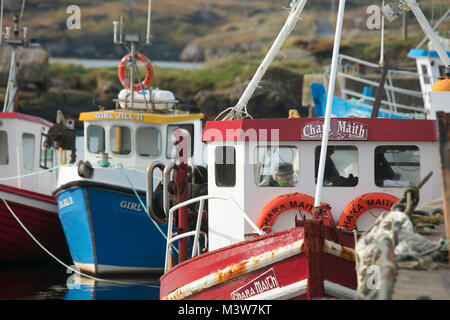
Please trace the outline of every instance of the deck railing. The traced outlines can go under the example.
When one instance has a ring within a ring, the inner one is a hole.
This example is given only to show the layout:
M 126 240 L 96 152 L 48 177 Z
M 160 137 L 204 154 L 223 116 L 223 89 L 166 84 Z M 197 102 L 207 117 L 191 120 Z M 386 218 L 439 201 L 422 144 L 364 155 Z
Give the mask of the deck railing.
M 423 93 L 420 91 L 394 86 L 393 79 L 396 76 L 411 78 L 419 83 L 419 76 L 417 73 L 404 70 L 389 69 L 386 83 L 384 87 L 384 94 L 386 98 L 382 100 L 380 110 L 389 113 L 395 112 L 398 113 L 423 115 L 424 111 L 423 104 Z M 345 72 L 344 66 L 351 64 L 363 66 L 376 71 L 381 71 L 380 65 L 345 55 L 340 53 L 339 57 L 338 72 L 337 76 L 341 91 L 342 98 L 349 100 L 356 97 L 355 103 L 371 108 L 375 98 L 370 96 L 366 96 L 353 90 L 348 89 L 346 85 L 346 80 L 350 80 L 363 85 L 372 87 L 376 90 L 379 86 L 378 82 L 369 79 L 365 76 L 360 74 L 350 74 Z M 415 100 L 422 99 L 413 105 L 408 105 L 398 102 L 401 96 L 409 100 Z
M 191 258 L 192 258 L 200 254 L 200 235 L 204 234 L 206 239 L 206 234 L 200 231 L 205 199 L 206 200 L 212 199 L 217 200 L 223 200 L 231 202 L 238 212 L 243 216 L 246 221 L 254 230 L 259 235 L 265 235 L 248 216 L 239 205 L 236 201 L 229 197 L 223 196 L 215 196 L 205 195 L 181 203 L 173 207 L 169 210 L 168 219 L 167 244 L 166 247 L 165 272 L 171 269 L 172 243 L 173 243 L 183 238 L 194 237 Z M 173 215 L 175 211 L 182 207 L 196 203 L 199 202 L 199 205 L 195 230 L 183 233 L 179 235 L 173 236 L 173 232 L 172 228 L 173 222 Z

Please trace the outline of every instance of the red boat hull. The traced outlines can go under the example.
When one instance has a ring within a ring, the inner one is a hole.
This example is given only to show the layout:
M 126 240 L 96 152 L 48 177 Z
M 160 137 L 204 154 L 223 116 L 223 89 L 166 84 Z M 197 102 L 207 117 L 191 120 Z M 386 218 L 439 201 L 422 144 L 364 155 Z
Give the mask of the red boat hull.
M 37 240 L 54 255 L 63 260 L 68 261 L 69 254 L 64 235 L 58 216 L 57 209 L 56 198 L 32 192 L 3 185 L 0 185 L 0 191 L 11 209 L 17 217 Z M 0 200 L 0 263 L 39 261 L 47 260 L 51 259 L 49 255 L 33 241 L 14 217 L 2 200 Z
M 357 284 L 353 250 L 354 246 L 353 235 L 339 230 L 323 226 L 320 221 L 306 222 L 304 227 L 299 227 L 245 241 L 204 254 L 188 260 L 172 268 L 161 277 L 160 299 L 236 300 L 247 299 L 314 299 L 328 297 L 353 298 Z

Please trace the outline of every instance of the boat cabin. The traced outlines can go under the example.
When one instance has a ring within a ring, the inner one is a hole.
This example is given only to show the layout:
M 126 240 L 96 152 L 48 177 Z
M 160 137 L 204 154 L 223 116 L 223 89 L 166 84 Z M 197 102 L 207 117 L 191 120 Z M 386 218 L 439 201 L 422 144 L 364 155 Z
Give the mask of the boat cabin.
M 442 61 L 430 42 L 428 43 L 428 49 L 421 49 L 417 48 L 409 50 L 408 57 L 416 60 L 416 63 L 422 92 L 424 100 L 424 106 L 430 119 L 436 119 L 436 111 L 444 111 L 448 112 L 450 108 L 448 105 L 437 104 L 432 100 L 439 99 L 439 93 L 437 97 L 433 97 L 432 90 L 437 79 L 447 76 L 445 74 L 446 68 Z M 441 42 L 446 50 L 448 55 L 450 56 L 450 39 L 441 38 Z M 439 110 L 435 110 L 437 106 Z
M 36 175 L 26 176 L 32 173 L 54 167 L 54 159 L 53 148 L 47 145 L 48 135 L 47 135 L 52 123 L 38 117 L 14 112 L 0 112 L 0 177 L 2 178 L 18 176 L 18 179 L 8 180 L 1 183 L 14 188 L 30 190 L 39 190 L 40 193 L 50 195 L 54 181 L 51 172 L 47 172 Z
M 185 129 L 190 133 L 192 142 L 191 151 L 192 163 L 201 163 L 202 155 L 202 146 L 200 138 L 202 131 L 202 122 L 203 114 L 180 111 L 170 112 L 149 112 L 127 109 L 117 110 L 103 110 L 81 113 L 79 119 L 84 122 L 84 159 L 94 164 L 105 165 L 114 165 L 121 164 L 126 167 L 145 169 L 149 161 L 159 161 L 163 163 L 170 162 L 173 148 L 172 133 L 177 127 Z
M 324 118 L 297 118 L 293 119 L 275 119 L 239 120 L 207 122 L 202 139 L 207 145 L 208 173 L 208 196 L 231 197 L 255 224 L 261 218 L 262 210 L 273 199 L 283 194 L 301 193 L 314 198 L 315 194 Z M 338 221 L 344 209 L 355 198 L 370 193 L 384 193 L 400 198 L 406 186 L 415 185 L 432 170 L 434 175 L 420 190 L 420 204 L 426 203 L 441 196 L 438 148 L 437 149 L 435 122 L 430 120 L 381 119 L 358 118 L 332 118 L 323 188 L 321 201 L 329 204 L 334 221 Z M 208 205 L 209 252 L 247 239 L 254 231 L 234 205 L 221 199 L 210 199 Z M 272 226 L 273 232 L 295 227 L 295 216 L 310 219 L 311 204 L 299 202 L 279 215 Z M 382 209 L 371 209 L 361 215 L 356 224 L 358 231 L 366 229 Z

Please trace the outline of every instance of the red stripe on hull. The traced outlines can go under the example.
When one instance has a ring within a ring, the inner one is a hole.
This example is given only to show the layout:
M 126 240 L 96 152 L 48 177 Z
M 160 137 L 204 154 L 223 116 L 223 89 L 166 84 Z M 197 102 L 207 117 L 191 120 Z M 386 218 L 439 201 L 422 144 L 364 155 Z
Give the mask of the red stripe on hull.
M 59 258 L 68 261 L 69 254 L 64 235 L 55 207 L 55 212 L 52 212 L 38 208 L 6 200 L 9 206 L 19 219 L 31 233 L 42 245 Z M 0 263 L 29 261 L 50 259 L 49 255 L 42 250 L 23 229 L 2 201 L 0 201 Z

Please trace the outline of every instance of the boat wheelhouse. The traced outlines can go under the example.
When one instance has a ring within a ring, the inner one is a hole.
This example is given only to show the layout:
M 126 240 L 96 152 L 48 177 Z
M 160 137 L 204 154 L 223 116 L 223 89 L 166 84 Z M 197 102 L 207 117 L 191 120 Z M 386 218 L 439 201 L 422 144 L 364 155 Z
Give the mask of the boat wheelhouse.
M 13 112 L 0 112 L 0 177 L 1 181 L 0 186 L 1 197 L 0 206 L 0 262 L 15 262 L 41 260 L 48 258 L 47 254 L 35 243 L 18 222 L 11 212 L 17 217 L 41 244 L 62 258 L 67 258 L 68 252 L 61 226 L 57 214 L 56 200 L 52 195 L 52 189 L 56 180 L 55 171 L 47 170 L 54 167 L 54 149 L 47 144 L 49 140 L 48 133 L 53 124 L 39 117 Z
M 314 214 L 314 197 L 323 126 L 323 118 L 277 119 L 239 120 L 207 122 L 202 139 L 207 144 L 208 170 L 208 196 L 197 198 L 173 207 L 170 211 L 172 216 L 183 204 L 191 206 L 193 202 L 208 202 L 207 224 L 191 223 L 198 228 L 184 236 L 194 236 L 193 247 L 189 254 L 193 257 L 178 264 L 171 255 L 171 245 L 183 236 L 172 237 L 168 233 L 166 272 L 161 278 L 161 299 L 244 299 L 308 298 L 310 285 L 323 287 L 322 296 L 345 298 L 355 297 L 356 273 L 354 263 L 354 239 L 353 230 L 361 232 L 371 225 L 381 211 L 388 210 L 401 198 L 405 186 L 416 185 L 430 170 L 434 173 L 431 179 L 421 190 L 420 203 L 426 203 L 441 196 L 435 121 L 428 120 L 332 118 L 325 173 L 322 205 L 328 208 L 329 215 Z M 317 238 L 305 239 L 305 228 L 313 228 L 322 242 L 323 251 L 314 258 L 305 250 Z M 256 290 L 254 286 L 261 281 L 274 281 L 264 289 Z M 319 261 L 325 263 L 319 276 L 312 269 Z M 314 226 L 317 221 L 313 217 L 323 220 L 323 227 Z M 203 241 L 202 232 L 207 234 L 207 241 Z

